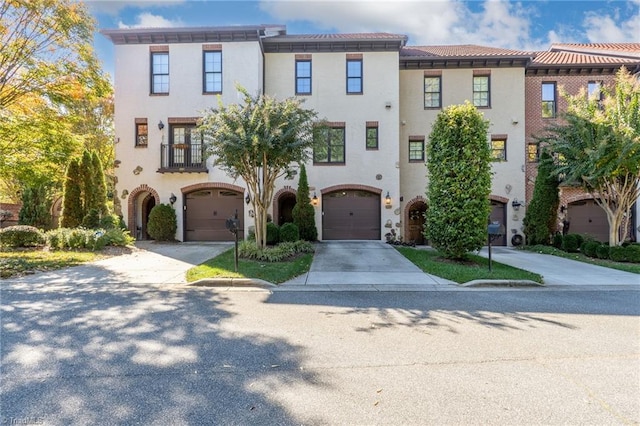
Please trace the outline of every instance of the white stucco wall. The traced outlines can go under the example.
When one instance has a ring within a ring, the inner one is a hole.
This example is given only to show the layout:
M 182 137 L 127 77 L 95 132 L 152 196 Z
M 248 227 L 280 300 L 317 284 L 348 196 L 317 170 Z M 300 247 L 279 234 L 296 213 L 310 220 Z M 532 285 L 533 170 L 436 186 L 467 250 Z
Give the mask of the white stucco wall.
M 490 93 L 491 107 L 478 109 L 490 123 L 488 142 L 491 134 L 507 134 L 507 161 L 492 163 L 493 174 L 491 195 L 507 198 L 507 242 L 510 242 L 513 228 L 520 233 L 525 210 L 524 205 L 516 213 L 510 205 L 515 198 L 524 204 L 525 194 L 525 142 L 524 123 L 525 119 L 524 80 L 524 68 L 492 68 L 491 72 Z M 427 198 L 425 194 L 428 182 L 426 165 L 422 163 L 410 163 L 408 159 L 409 136 L 424 135 L 426 147 L 432 125 L 441 109 L 424 109 L 424 70 L 401 70 L 400 75 L 400 147 L 401 191 L 405 202 L 420 196 Z M 443 107 L 462 103 L 473 98 L 473 69 L 442 69 L 442 97 Z

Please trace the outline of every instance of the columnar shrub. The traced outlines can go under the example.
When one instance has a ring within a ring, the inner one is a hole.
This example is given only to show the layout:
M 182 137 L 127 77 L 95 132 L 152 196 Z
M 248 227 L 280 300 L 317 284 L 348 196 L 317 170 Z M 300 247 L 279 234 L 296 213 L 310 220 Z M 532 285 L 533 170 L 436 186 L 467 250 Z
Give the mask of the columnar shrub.
M 559 203 L 558 180 L 557 176 L 552 173 L 553 169 L 552 157 L 544 150 L 541 156 L 532 199 L 528 206 L 523 222 L 524 228 L 524 232 L 527 237 L 527 242 L 532 245 L 539 244 L 547 245 L 551 243 L 551 238 L 555 231 L 557 223 L 557 212 Z
M 160 204 L 153 207 L 149 215 L 147 226 L 147 231 L 152 238 L 159 241 L 171 241 L 175 239 L 175 235 L 177 228 L 177 218 L 174 210 L 169 204 Z
M 292 241 L 296 241 L 300 239 L 298 227 L 295 223 L 285 223 L 280 227 L 279 234 L 279 241 L 282 242 Z
M 300 170 L 300 174 L 296 198 L 296 203 L 292 211 L 293 221 L 297 226 L 300 234 L 299 238 L 308 241 L 316 241 L 318 234 L 315 222 L 315 210 L 313 206 L 310 202 L 309 193 L 309 189 L 305 165 L 302 163 Z
M 60 226 L 64 228 L 74 228 L 81 225 L 85 215 L 83 208 L 81 181 L 80 166 L 78 160 L 74 158 L 70 161 L 65 175 L 62 212 L 60 222 Z
M 468 102 L 463 105 L 450 106 L 439 113 L 430 134 L 427 155 L 429 182 L 427 193 L 430 208 L 426 212 L 426 237 L 434 247 L 450 258 L 464 258 L 468 252 L 480 249 L 487 241 L 487 226 L 490 210 L 489 197 L 491 186 L 490 151 L 487 139 L 488 123 L 473 105 Z
M 19 212 L 19 216 L 18 221 L 20 225 L 25 225 L 43 228 L 50 228 L 51 217 L 50 213 L 51 199 L 48 185 L 42 184 L 43 185 L 29 186 L 24 188 L 22 192 L 22 206 Z
M 100 217 L 108 213 L 107 198 L 107 191 L 105 177 L 102 163 L 96 151 L 93 151 L 91 155 L 92 169 L 93 177 L 92 177 L 94 188 L 94 204 L 90 207 L 97 209 Z
M 44 243 L 44 234 L 39 229 L 32 226 L 24 225 L 19 225 L 15 226 L 0 229 L 0 245 L 3 246 L 15 248 L 20 247 L 31 247 L 40 245 Z

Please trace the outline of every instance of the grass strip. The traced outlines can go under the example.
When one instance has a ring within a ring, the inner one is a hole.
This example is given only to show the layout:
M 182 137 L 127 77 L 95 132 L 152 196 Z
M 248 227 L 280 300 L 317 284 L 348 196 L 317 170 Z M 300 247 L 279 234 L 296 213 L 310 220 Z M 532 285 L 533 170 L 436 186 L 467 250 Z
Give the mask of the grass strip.
M 96 260 L 100 257 L 100 253 L 86 251 L 51 251 L 38 249 L 4 249 L 0 251 L 0 278 L 7 278 L 19 276 L 30 273 L 53 270 L 77 265 Z
M 313 257 L 313 253 L 308 253 L 297 256 L 289 261 L 275 262 L 268 262 L 243 259 L 239 259 L 238 264 L 238 273 L 235 272 L 234 255 L 234 249 L 231 249 L 203 263 L 188 270 L 186 276 L 188 282 L 191 282 L 206 278 L 252 278 L 261 279 L 274 284 L 280 284 L 305 273 L 309 270 Z
M 522 280 L 530 280 L 535 282 L 542 283 L 542 277 L 538 274 L 523 270 L 493 261 L 492 262 L 492 271 L 489 271 L 489 260 L 483 257 L 471 254 L 466 261 L 460 262 L 446 259 L 438 252 L 434 250 L 426 250 L 407 247 L 394 247 L 403 255 L 423 271 L 430 274 L 453 281 L 460 284 L 479 279 Z

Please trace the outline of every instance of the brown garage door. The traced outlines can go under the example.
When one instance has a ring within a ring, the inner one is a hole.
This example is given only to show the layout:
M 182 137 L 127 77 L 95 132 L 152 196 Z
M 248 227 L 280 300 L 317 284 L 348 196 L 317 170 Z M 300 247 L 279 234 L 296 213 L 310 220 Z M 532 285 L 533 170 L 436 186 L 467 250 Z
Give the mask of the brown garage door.
M 492 241 L 492 245 L 501 246 L 506 246 L 506 232 L 507 234 L 506 225 L 506 211 L 505 204 L 491 199 L 491 207 L 490 222 L 499 222 L 502 226 L 505 231 L 503 236 L 499 237 Z
M 347 191 L 339 191 L 323 195 L 323 240 L 380 240 L 380 195 L 366 191 L 349 190 Z
M 606 215 L 603 209 L 598 206 L 593 200 L 586 200 L 569 204 L 568 209 L 567 216 L 570 223 L 568 233 L 586 234 L 590 235 L 600 242 L 608 242 L 608 233 L 609 227 Z
M 237 209 L 239 221 L 239 229 L 238 238 L 243 240 L 244 236 L 243 230 L 244 226 L 243 194 L 228 190 L 214 189 L 207 189 L 186 194 L 185 227 L 185 241 L 232 241 L 236 237 L 226 229 L 226 220 L 233 217 Z

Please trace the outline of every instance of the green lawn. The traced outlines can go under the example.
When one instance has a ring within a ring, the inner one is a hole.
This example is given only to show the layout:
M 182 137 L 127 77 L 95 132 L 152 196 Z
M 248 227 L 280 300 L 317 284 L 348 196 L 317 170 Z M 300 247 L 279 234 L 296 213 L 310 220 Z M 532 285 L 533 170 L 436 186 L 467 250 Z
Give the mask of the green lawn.
M 305 273 L 309 270 L 313 257 L 313 253 L 309 253 L 301 255 L 289 261 L 277 262 L 266 262 L 243 259 L 239 259 L 238 264 L 238 273 L 235 272 L 234 257 L 234 248 L 224 252 L 218 256 L 188 270 L 186 276 L 188 282 L 192 282 L 204 278 L 252 278 L 261 279 L 276 284 L 282 283 Z
M 96 260 L 101 257 L 101 253 L 78 251 L 49 251 L 36 248 L 34 249 L 4 249 L 0 250 L 0 278 L 8 278 L 36 272 L 52 270 L 77 265 Z
M 394 247 L 408 259 L 422 270 L 427 273 L 459 283 L 465 283 L 472 280 L 481 279 L 522 280 L 529 280 L 542 283 L 542 277 L 537 274 L 492 261 L 492 271 L 490 272 L 488 266 L 488 259 L 475 255 L 470 254 L 468 262 L 461 263 L 452 261 L 442 258 L 440 254 L 434 250 L 427 250 L 408 247 Z
M 522 249 L 538 253 L 547 254 L 596 265 L 633 273 L 640 274 L 640 264 L 636 263 L 618 262 L 607 260 L 588 257 L 580 253 L 569 253 L 551 246 L 537 245 L 533 246 L 526 246 Z

